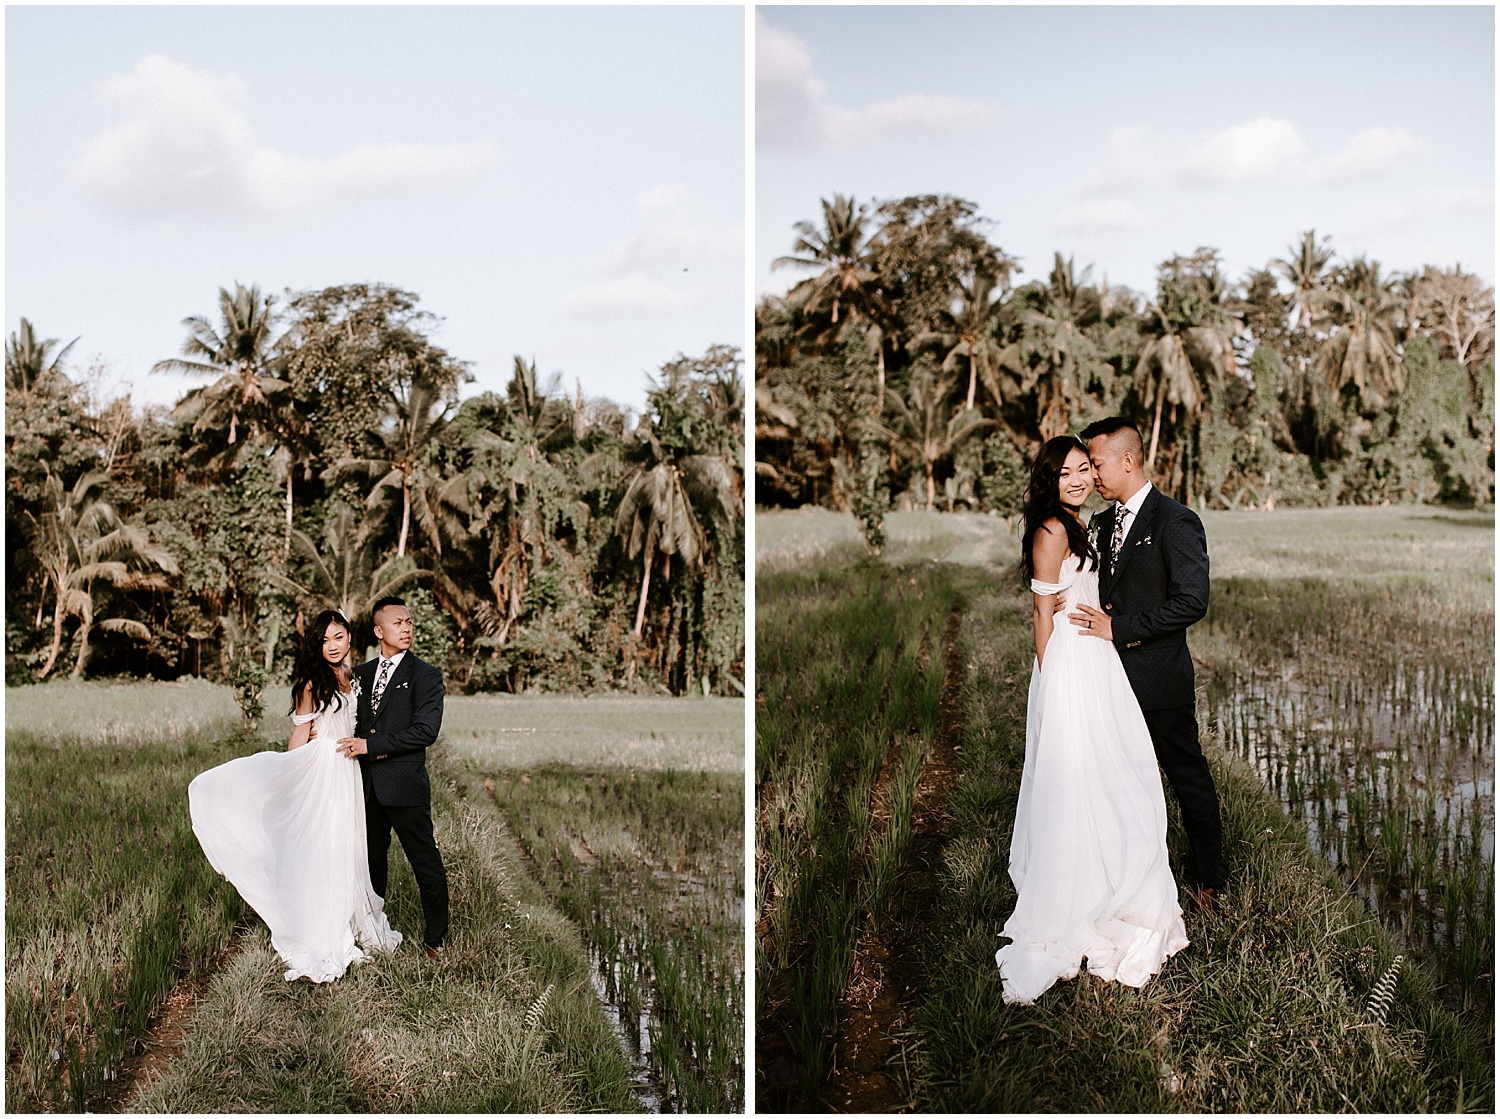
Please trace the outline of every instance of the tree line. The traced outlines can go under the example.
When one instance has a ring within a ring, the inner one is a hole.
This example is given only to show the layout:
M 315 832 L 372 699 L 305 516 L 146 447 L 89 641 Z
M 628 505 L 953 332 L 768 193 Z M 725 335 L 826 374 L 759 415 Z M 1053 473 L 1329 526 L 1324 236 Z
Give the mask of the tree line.
M 66 364 L 71 351 L 22 320 L 6 347 L 6 681 L 20 684 L 62 674 L 194 675 L 233 682 L 244 699 L 290 670 L 298 634 L 312 614 L 332 606 L 351 618 L 359 648 L 373 643 L 368 610 L 384 594 L 405 596 L 417 629 L 417 648 L 459 690 L 639 688 L 740 694 L 744 675 L 743 381 L 738 350 L 724 345 L 666 363 L 648 386 L 646 411 L 636 418 L 608 400 L 569 395 L 518 355 L 505 390 L 459 398 L 469 366 L 430 340 L 436 320 L 410 292 L 379 284 L 347 285 L 275 297 L 237 283 L 219 292 L 218 318 L 187 317 L 183 353 L 152 368 L 210 380 L 187 391 L 173 408 L 134 409 L 128 396 L 105 401 L 94 376 Z
M 1457 265 L 1389 275 L 1365 256 L 1339 257 L 1327 239 L 1307 230 L 1279 257 L 1231 281 L 1216 250 L 1206 247 L 1161 262 L 1154 294 L 1135 293 L 1056 253 L 1048 276 L 1017 284 L 1021 263 L 996 244 L 975 203 L 949 196 L 925 195 L 860 205 L 838 194 L 822 203 L 822 220 L 797 222 L 792 252 L 772 264 L 811 272 L 783 297 L 763 296 L 756 308 L 756 501 L 771 505 L 820 504 L 855 512 L 878 531 L 879 514 L 892 506 L 1017 511 L 1029 461 L 1043 440 L 1122 413 L 1141 425 L 1150 475 L 1171 495 L 1203 509 L 1398 502 L 1490 503 L 1494 498 L 1494 290 Z

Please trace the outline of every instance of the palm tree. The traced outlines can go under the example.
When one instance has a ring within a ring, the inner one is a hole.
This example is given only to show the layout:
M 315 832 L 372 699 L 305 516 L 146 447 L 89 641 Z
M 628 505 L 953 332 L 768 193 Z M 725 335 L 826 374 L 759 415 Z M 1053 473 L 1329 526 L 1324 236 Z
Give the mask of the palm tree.
M 11 334 L 6 346 L 5 363 L 5 382 L 7 390 L 19 393 L 24 401 L 29 398 L 33 390 L 54 377 L 62 376 L 60 362 L 77 342 L 77 337 L 53 355 L 50 350 L 59 343 L 57 339 L 37 340 L 33 325 L 25 318 L 20 318 L 18 332 Z
M 169 372 L 195 376 L 211 374 L 218 378 L 209 385 L 191 390 L 178 405 L 177 414 L 194 420 L 194 434 L 228 425 L 228 446 L 235 447 L 242 418 L 250 425 L 254 438 L 272 423 L 270 398 L 290 391 L 290 383 L 270 373 L 269 360 L 274 318 L 272 310 L 273 296 L 262 297 L 257 286 L 245 287 L 236 282 L 233 294 L 222 288 L 219 292 L 221 326 L 217 329 L 201 316 L 190 316 L 182 321 L 190 333 L 183 347 L 184 358 L 167 359 L 152 366 L 152 372 Z
M 1360 257 L 1337 269 L 1324 302 L 1324 319 L 1331 331 L 1317 353 L 1315 368 L 1327 386 L 1339 394 L 1352 390 L 1367 408 L 1381 409 L 1389 395 L 1401 391 L 1405 384 L 1405 370 L 1397 338 L 1402 324 L 1404 306 L 1393 285 L 1381 278 L 1379 263 Z
M 1172 404 L 1174 424 L 1180 407 L 1190 424 L 1197 421 L 1208 396 L 1219 392 L 1227 380 L 1238 373 L 1231 335 L 1241 328 L 1233 292 L 1223 276 L 1217 251 L 1202 247 L 1189 257 L 1176 256 L 1160 265 L 1157 298 L 1145 310 L 1140 332 L 1147 337 L 1137 356 L 1136 379 L 1144 405 L 1155 409 L 1146 467 L 1151 470 L 1159 443 L 1164 405 Z
M 1137 356 L 1136 381 L 1142 388 L 1142 402 L 1155 410 L 1145 469 L 1153 468 L 1159 441 L 1164 404 L 1172 404 L 1174 421 L 1179 407 L 1188 421 L 1196 419 L 1202 410 L 1208 384 L 1218 386 L 1238 372 L 1232 340 L 1225 329 L 1212 325 L 1180 327 L 1155 303 L 1146 308 L 1143 332 L 1148 338 Z
M 436 552 L 441 555 L 442 546 L 438 520 L 442 502 L 458 502 L 463 480 L 442 478 L 428 462 L 428 449 L 445 428 L 449 419 L 437 386 L 423 378 L 410 383 L 404 400 L 397 392 L 392 394 L 394 423 L 367 434 L 374 452 L 367 458 L 344 458 L 322 472 L 325 480 L 336 481 L 349 477 L 361 477 L 374 483 L 366 502 L 371 510 L 394 502 L 395 494 L 400 494 L 401 512 L 397 557 L 404 557 L 413 513 Z
M 378 598 L 397 593 L 433 573 L 418 568 L 410 557 L 399 556 L 380 562 L 381 549 L 371 521 L 356 522 L 354 510 L 340 503 L 325 530 L 321 547 L 300 530 L 292 530 L 293 550 L 308 563 L 310 580 L 303 584 L 276 570 L 266 572 L 267 581 L 319 609 L 337 609 L 352 621 L 365 617 Z
M 894 427 L 875 423 L 874 428 L 885 438 L 896 453 L 914 463 L 920 463 L 925 471 L 927 487 L 927 509 L 935 508 L 935 465 L 951 455 L 966 440 L 983 427 L 992 426 L 994 422 L 969 409 L 951 414 L 948 399 L 955 381 L 947 376 L 936 378 L 927 366 L 921 365 L 914 371 L 906 400 L 888 389 L 888 402 L 893 414 Z
M 723 527 L 732 526 L 740 515 L 741 500 L 733 467 L 723 455 L 670 453 L 661 443 L 647 418 L 642 420 L 635 433 L 638 462 L 624 480 L 624 492 L 616 513 L 615 530 L 632 560 L 644 552 L 642 580 L 634 633 L 642 634 L 653 560 L 658 551 L 663 555 L 663 579 L 670 579 L 672 555 L 680 556 L 687 568 L 699 567 L 708 540 L 694 506 L 694 498 L 708 513 L 712 521 Z
M 877 278 L 865 261 L 865 211 L 851 199 L 836 193 L 832 201 L 822 200 L 824 221 L 822 230 L 805 220 L 793 225 L 798 234 L 793 246 L 793 254 L 776 258 L 771 265 L 773 269 L 790 265 L 821 270 L 818 275 L 800 283 L 788 297 L 800 299 L 805 310 L 812 313 L 829 304 L 833 323 L 838 323 L 841 303 L 852 298 L 856 301 L 863 286 Z
M 976 269 L 966 281 L 960 281 L 956 307 L 944 311 L 937 330 L 922 333 L 916 340 L 917 344 L 935 342 L 949 349 L 941 366 L 945 372 L 952 371 L 963 358 L 967 358 L 969 375 L 965 411 L 973 410 L 979 370 L 984 369 L 987 382 L 993 385 L 1002 348 L 995 332 L 1003 306 L 1001 299 L 1003 288 L 994 273 Z
M 140 622 L 122 618 L 96 619 L 95 582 L 105 582 L 124 589 L 168 586 L 158 574 L 142 569 L 151 566 L 171 575 L 178 571 L 172 555 L 152 544 L 144 529 L 122 522 L 111 505 L 103 500 L 100 493 L 109 480 L 107 472 L 86 473 L 69 492 L 49 469 L 43 483 L 43 511 L 40 518 L 28 511 L 24 528 L 29 549 L 44 572 L 43 595 L 49 582 L 55 593 L 52 645 L 37 679 L 44 679 L 52 670 L 60 653 L 64 621 L 69 617 L 79 617 L 81 625 L 76 637 L 79 649 L 72 676 L 81 677 L 88 655 L 90 631 L 95 627 L 149 640 L 149 629 Z
M 547 563 L 547 543 L 561 521 L 578 516 L 577 505 L 557 498 L 573 491 L 553 457 L 572 441 L 587 435 L 585 403 L 581 399 L 572 406 L 555 394 L 556 379 L 546 386 L 539 385 L 535 357 L 529 363 L 515 354 L 500 431 L 481 427 L 470 436 L 469 445 L 474 455 L 467 477 L 460 479 L 479 496 L 476 501 L 463 507 L 469 516 L 467 536 L 488 540 L 487 569 L 493 602 L 485 602 L 440 579 L 439 593 L 474 616 L 483 632 L 499 646 L 505 642 L 524 609 L 524 597 L 533 575 Z
M 508 414 L 509 425 L 522 445 L 529 448 L 531 458 L 556 448 L 559 441 L 565 441 L 573 432 L 572 414 L 564 401 L 557 394 L 557 379 L 555 375 L 546 386 L 540 385 L 534 356 L 529 364 L 518 355 L 514 355 L 512 377 L 507 386 Z
M 1407 312 L 1410 330 L 1420 329 L 1438 339 L 1442 354 L 1474 370 L 1493 354 L 1495 334 L 1494 290 L 1484 284 L 1480 278 L 1456 264 L 1451 271 L 1426 265 L 1421 272 L 1407 277 L 1404 284 L 1408 300 Z
M 1335 253 L 1325 243 L 1331 238 L 1325 237 L 1321 245 L 1318 241 L 1314 229 L 1303 233 L 1300 243 L 1288 247 L 1288 258 L 1274 259 L 1271 264 L 1292 287 L 1292 306 L 1297 315 L 1297 327 L 1305 331 L 1310 325 L 1321 295 L 1327 288 L 1326 270 Z
M 1067 431 L 1091 399 L 1086 391 L 1093 381 L 1107 378 L 1113 370 L 1088 328 L 1102 321 L 1102 292 L 1089 283 L 1091 268 L 1086 267 L 1081 275 L 1076 274 L 1073 260 L 1054 253 L 1054 266 L 1045 287 L 1040 288 L 1023 318 L 1021 352 L 1029 368 L 1020 389 L 1038 388 L 1037 412 L 1040 435 L 1043 441 Z

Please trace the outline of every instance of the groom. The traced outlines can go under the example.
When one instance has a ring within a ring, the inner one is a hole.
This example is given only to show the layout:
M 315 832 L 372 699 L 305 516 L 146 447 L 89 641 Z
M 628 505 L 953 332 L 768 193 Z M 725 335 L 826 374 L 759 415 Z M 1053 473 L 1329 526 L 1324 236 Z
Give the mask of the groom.
M 1200 745 L 1195 708 L 1194 671 L 1185 631 L 1206 614 L 1209 595 L 1209 563 L 1203 526 L 1197 514 L 1158 491 L 1144 475 L 1141 434 L 1129 419 L 1113 417 L 1090 424 L 1083 431 L 1099 494 L 1114 504 L 1094 517 L 1102 568 L 1098 591 L 1105 610 L 1083 605 L 1068 617 L 1086 633 L 1114 642 L 1144 715 L 1160 764 L 1178 800 L 1191 851 L 1185 876 L 1195 910 L 1214 907 L 1225 885 L 1220 808 L 1215 786 Z
M 340 752 L 359 759 L 364 786 L 370 878 L 374 891 L 383 898 L 386 894 L 390 837 L 393 828 L 416 877 L 424 915 L 427 955 L 435 959 L 444 948 L 448 926 L 448 893 L 444 865 L 435 843 L 430 806 L 430 783 L 425 764 L 425 750 L 436 740 L 443 716 L 444 686 L 440 670 L 409 653 L 413 638 L 412 618 L 403 601 L 394 596 L 378 599 L 371 613 L 381 656 L 354 669 L 360 685 L 355 737 L 340 739 Z

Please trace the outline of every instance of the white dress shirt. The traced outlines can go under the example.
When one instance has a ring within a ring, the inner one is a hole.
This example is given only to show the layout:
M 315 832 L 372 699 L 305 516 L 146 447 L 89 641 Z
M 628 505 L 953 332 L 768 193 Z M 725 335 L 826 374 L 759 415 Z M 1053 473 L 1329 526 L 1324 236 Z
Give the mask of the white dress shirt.
M 1123 523 L 1124 527 L 1122 538 L 1128 537 L 1129 532 L 1135 518 L 1149 493 L 1154 486 L 1148 479 L 1126 502 L 1117 503 L 1117 523 Z
M 372 701 L 374 688 L 380 679 L 381 672 L 389 663 L 389 669 L 387 670 L 386 687 L 389 688 L 390 682 L 393 678 L 397 668 L 404 656 L 406 650 L 402 650 L 389 659 L 381 656 L 372 680 Z M 383 693 L 381 699 L 383 700 Z

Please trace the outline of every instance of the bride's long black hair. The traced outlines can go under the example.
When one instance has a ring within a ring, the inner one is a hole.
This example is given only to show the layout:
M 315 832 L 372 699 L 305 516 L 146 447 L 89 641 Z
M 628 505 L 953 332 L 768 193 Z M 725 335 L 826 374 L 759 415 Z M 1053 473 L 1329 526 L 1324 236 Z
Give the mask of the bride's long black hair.
M 1021 567 L 1028 582 L 1035 577 L 1032 553 L 1032 544 L 1036 533 L 1049 518 L 1056 518 L 1065 526 L 1070 552 L 1086 561 L 1091 568 L 1098 567 L 1098 556 L 1087 531 L 1062 505 L 1059 496 L 1059 482 L 1062 468 L 1069 454 L 1076 449 L 1088 455 L 1085 445 L 1075 436 L 1056 436 L 1042 445 L 1031 468 L 1023 509 L 1024 531 L 1022 541 Z
M 352 630 L 347 620 L 339 610 L 329 609 L 318 614 L 304 632 L 300 646 L 292 683 L 292 713 L 295 709 L 303 688 L 310 684 L 314 710 L 319 710 L 328 705 L 341 690 L 340 680 L 333 667 L 323 655 L 323 644 L 328 628 L 336 624 L 352 636 Z

